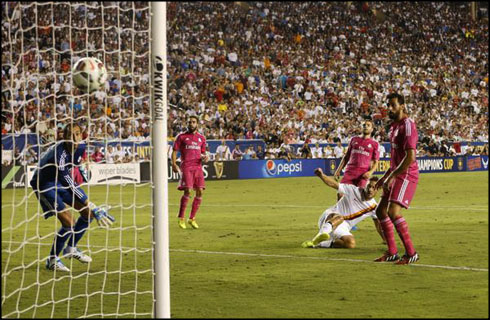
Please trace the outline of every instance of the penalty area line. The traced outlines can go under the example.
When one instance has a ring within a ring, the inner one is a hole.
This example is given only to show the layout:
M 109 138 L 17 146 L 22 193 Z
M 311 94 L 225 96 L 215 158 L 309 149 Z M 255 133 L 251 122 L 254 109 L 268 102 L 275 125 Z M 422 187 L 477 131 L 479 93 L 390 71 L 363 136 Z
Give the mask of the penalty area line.
M 381 263 L 368 260 L 357 259 L 341 258 L 317 257 L 304 256 L 284 255 L 254 253 L 225 252 L 195 250 L 175 249 L 170 249 L 171 252 L 191 253 L 224 255 L 247 256 L 253 257 L 276 258 L 303 259 L 333 261 L 355 262 L 362 263 L 369 263 L 381 265 L 393 265 L 393 263 Z M 435 265 L 419 264 L 416 263 L 408 265 L 411 267 L 415 267 L 436 268 L 452 270 L 477 271 L 482 272 L 488 272 L 488 269 L 480 268 L 462 267 Z M 322 249 L 316 249 L 319 250 L 324 250 Z

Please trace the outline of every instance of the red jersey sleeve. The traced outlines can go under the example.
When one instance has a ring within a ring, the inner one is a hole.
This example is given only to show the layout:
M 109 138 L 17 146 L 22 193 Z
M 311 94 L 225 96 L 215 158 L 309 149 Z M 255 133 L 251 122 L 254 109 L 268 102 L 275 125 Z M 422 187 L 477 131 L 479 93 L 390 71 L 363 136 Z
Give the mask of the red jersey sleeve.
M 416 144 L 418 140 L 418 135 L 417 130 L 415 124 L 412 120 L 407 119 L 405 122 L 404 127 L 405 135 L 404 139 L 403 148 L 405 150 L 411 149 L 415 149 L 416 151 Z

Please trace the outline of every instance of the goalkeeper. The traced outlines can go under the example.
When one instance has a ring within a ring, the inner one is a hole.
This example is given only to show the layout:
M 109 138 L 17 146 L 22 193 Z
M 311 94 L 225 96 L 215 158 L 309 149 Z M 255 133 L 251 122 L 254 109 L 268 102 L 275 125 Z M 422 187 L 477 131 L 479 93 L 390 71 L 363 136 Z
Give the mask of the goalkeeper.
M 115 220 L 105 209 L 95 206 L 89 199 L 81 187 L 74 182 L 71 172 L 72 165 L 79 166 L 81 158 L 86 148 L 86 144 L 81 144 L 82 138 L 81 128 L 76 124 L 67 124 L 64 129 L 64 140 L 51 147 L 41 156 L 38 167 L 34 173 L 30 183 L 42 207 L 45 220 L 55 214 L 62 225 L 55 237 L 49 257 L 46 262 L 46 268 L 50 270 L 70 271 L 62 262 L 59 256 L 62 250 L 65 257 L 76 259 L 83 263 L 90 263 L 92 259 L 80 251 L 76 246 L 79 241 L 83 236 L 94 217 L 102 227 L 109 227 Z M 80 215 L 76 223 L 67 204 L 79 211 Z M 87 173 L 81 166 L 80 170 L 84 180 L 88 180 Z

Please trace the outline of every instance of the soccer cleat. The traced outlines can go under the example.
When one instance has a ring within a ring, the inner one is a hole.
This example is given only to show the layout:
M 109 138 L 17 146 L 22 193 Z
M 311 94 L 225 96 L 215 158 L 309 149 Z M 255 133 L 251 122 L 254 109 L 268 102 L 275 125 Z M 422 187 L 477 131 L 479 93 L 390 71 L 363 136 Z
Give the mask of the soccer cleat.
M 199 227 L 197 223 L 194 219 L 188 219 L 188 221 L 187 221 L 191 226 L 194 229 L 198 229 Z
M 314 246 L 316 246 L 320 243 L 322 242 L 330 239 L 330 235 L 327 233 L 321 233 L 319 234 L 313 238 L 312 242 Z
M 187 228 L 185 223 L 185 219 L 179 219 L 179 222 L 178 223 L 180 228 L 185 229 Z
M 306 241 L 305 241 L 300 245 L 304 248 L 313 248 L 315 247 L 312 241 L 310 240 Z
M 417 253 L 413 254 L 415 255 L 409 256 L 407 254 L 403 255 L 401 259 L 399 261 L 395 262 L 395 264 L 400 265 L 405 265 L 413 263 L 419 260 L 419 257 Z
M 60 258 L 56 257 L 57 258 L 48 258 L 46 262 L 46 269 L 50 270 L 54 270 L 66 272 L 70 272 L 70 271 L 62 262 Z
M 83 253 L 82 252 L 82 251 L 75 247 L 71 247 L 67 246 L 63 251 L 64 257 L 67 258 L 74 258 L 83 263 L 87 263 L 92 262 L 92 258 L 89 256 Z
M 374 260 L 376 262 L 385 262 L 398 261 L 400 258 L 398 254 L 396 252 L 394 255 L 390 255 L 389 252 L 385 252 L 384 255 Z

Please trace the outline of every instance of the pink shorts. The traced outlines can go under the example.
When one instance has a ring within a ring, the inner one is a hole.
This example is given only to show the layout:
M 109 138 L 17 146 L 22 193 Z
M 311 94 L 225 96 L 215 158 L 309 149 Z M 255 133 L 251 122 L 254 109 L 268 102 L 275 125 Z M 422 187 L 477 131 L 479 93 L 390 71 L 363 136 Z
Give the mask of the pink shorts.
M 361 172 L 346 172 L 340 182 L 345 184 L 349 184 L 354 185 L 358 187 L 364 188 L 367 185 L 368 179 L 363 178 L 362 176 L 365 172 L 359 173 Z
M 190 189 L 194 189 L 198 188 L 205 189 L 205 183 L 203 171 L 202 167 L 192 167 L 190 168 L 182 169 L 182 175 L 179 181 L 178 190 Z
M 396 178 L 390 187 L 388 192 L 383 191 L 382 197 L 387 198 L 389 202 L 399 203 L 404 208 L 408 209 L 410 203 L 414 196 L 417 187 L 417 183 L 406 179 L 400 178 Z

